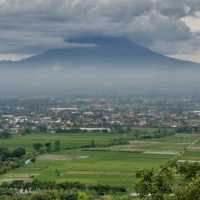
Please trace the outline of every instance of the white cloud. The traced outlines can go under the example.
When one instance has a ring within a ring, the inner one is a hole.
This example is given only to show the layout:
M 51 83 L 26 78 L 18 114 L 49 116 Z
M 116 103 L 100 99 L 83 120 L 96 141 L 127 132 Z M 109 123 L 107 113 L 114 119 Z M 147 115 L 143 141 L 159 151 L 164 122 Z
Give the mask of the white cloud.
M 182 18 L 182 21 L 185 22 L 188 27 L 190 27 L 191 31 L 194 32 L 199 32 L 200 30 L 200 18 L 198 15 L 197 17 L 193 16 L 189 16 Z
M 28 55 L 24 54 L 17 54 L 9 53 L 11 54 L 7 53 L 9 54 L 0 54 L 0 61 L 19 61 L 19 60 L 27 58 L 32 56 L 32 54 L 26 54 Z
M 167 55 L 170 57 L 178 59 L 192 61 L 198 63 L 200 63 L 200 53 L 196 53 L 194 54 L 181 54 Z

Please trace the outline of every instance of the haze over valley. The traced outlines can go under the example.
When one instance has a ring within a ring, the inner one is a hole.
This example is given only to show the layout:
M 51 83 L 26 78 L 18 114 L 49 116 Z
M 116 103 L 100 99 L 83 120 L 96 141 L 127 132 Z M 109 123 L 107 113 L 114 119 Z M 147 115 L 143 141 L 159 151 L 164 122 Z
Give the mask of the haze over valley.
M 120 37 L 99 37 L 95 37 L 77 38 L 70 41 L 75 46 L 67 48 L 47 50 L 47 52 L 19 61 L 6 61 L 0 63 L 0 90 L 2 94 L 10 96 L 25 95 L 46 95 L 87 94 L 107 94 L 112 93 L 121 95 L 130 93 L 131 95 L 144 94 L 169 95 L 182 94 L 199 95 L 199 80 L 200 64 L 171 58 L 164 56 L 127 39 Z

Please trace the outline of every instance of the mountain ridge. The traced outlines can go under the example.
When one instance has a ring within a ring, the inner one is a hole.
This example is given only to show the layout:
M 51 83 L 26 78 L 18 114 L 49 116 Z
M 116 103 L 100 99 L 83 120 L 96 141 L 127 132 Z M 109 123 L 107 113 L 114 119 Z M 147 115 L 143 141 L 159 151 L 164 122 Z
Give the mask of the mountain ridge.
M 32 66 L 44 66 L 60 64 L 66 67 L 68 66 L 72 67 L 77 66 L 87 65 L 106 66 L 118 66 L 141 67 L 148 67 L 146 66 L 156 67 L 157 65 L 168 67 L 177 67 L 198 66 L 200 67 L 199 63 L 172 58 L 153 51 L 143 46 L 124 38 L 120 37 L 83 37 L 79 38 L 75 38 L 68 41 L 71 44 L 75 44 L 78 46 L 68 48 L 52 49 L 38 55 L 33 56 L 19 61 L 12 62 L 8 61 L 4 61 L 0 62 L 0 65 L 6 65 L 27 66 L 25 67 Z

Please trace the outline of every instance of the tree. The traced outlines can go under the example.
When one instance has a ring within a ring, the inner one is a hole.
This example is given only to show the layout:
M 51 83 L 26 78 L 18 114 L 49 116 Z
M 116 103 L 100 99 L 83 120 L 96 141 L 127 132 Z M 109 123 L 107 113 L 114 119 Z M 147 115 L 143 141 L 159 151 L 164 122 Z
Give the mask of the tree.
M 136 191 L 139 195 L 140 198 L 143 199 L 146 197 L 148 197 L 149 193 L 150 195 L 152 190 L 153 177 L 154 173 L 153 169 L 149 170 L 143 170 L 139 171 L 136 173 L 136 177 L 140 179 L 139 180 L 136 185 Z
M 33 145 L 33 149 L 37 152 L 41 152 L 42 148 L 43 148 L 43 144 L 39 143 L 34 143 Z
M 176 164 L 177 172 L 183 175 L 184 175 L 185 179 L 191 179 L 195 177 L 200 174 L 200 164 L 196 162 L 188 162 L 180 163 L 180 162 Z
M 10 138 L 11 137 L 11 133 L 6 130 L 5 129 L 2 133 L 1 131 L 0 138 L 5 139 Z
M 5 160 L 9 159 L 9 158 L 11 155 L 8 149 L 9 148 L 0 148 L 0 159 L 1 161 L 5 161 Z
M 95 140 L 91 140 L 91 147 L 94 147 L 92 148 L 96 147 L 96 143 Z
M 31 134 L 32 130 L 31 127 L 27 126 L 26 126 L 24 130 L 24 134 Z
M 45 147 L 47 152 L 51 152 L 52 148 L 52 144 L 49 142 L 47 143 L 45 143 Z
M 172 192 L 173 185 L 174 181 L 174 177 L 171 169 L 166 167 L 164 167 L 157 171 L 153 170 L 144 170 L 137 173 L 137 177 L 139 178 L 139 182 L 136 185 L 136 190 L 139 195 L 139 196 L 141 199 L 145 199 L 149 197 L 150 195 L 152 200 L 164 200 L 166 196 L 169 196 Z
M 200 178 L 196 178 L 198 179 L 193 179 L 190 183 L 183 187 L 180 187 L 175 193 L 176 199 L 179 200 L 200 200 Z
M 152 190 L 152 199 L 155 200 L 164 200 L 166 196 L 169 196 L 169 194 L 172 194 L 173 190 L 172 188 L 174 179 L 174 177 L 172 173 L 171 169 L 167 168 L 164 168 L 159 171 L 159 172 L 155 174 L 153 181 Z
M 61 147 L 61 145 L 60 141 L 56 140 L 58 141 L 55 141 L 54 146 L 54 150 L 56 151 L 60 151 Z
M 12 153 L 13 158 L 14 157 L 18 157 L 19 158 L 25 155 L 26 154 L 26 150 L 24 148 L 20 147 L 16 148 Z

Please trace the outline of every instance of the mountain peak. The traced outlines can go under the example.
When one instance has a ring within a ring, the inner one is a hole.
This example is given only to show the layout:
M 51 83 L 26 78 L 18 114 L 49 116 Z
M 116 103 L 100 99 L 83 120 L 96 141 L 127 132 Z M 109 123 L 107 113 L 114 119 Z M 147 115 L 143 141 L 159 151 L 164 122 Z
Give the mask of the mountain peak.
M 86 36 L 88 37 L 84 36 L 86 37 L 79 37 L 73 38 L 68 40 L 68 42 L 72 43 L 87 44 L 92 44 L 108 46 L 113 46 L 113 45 L 115 46 L 120 44 L 123 45 L 131 45 L 133 42 L 135 46 L 136 44 L 136 43 L 126 38 L 122 37 L 105 36 L 94 36 L 90 37 Z
M 124 67 L 162 67 L 184 67 L 190 65 L 198 65 L 191 62 L 183 61 L 167 57 L 163 55 L 159 54 L 128 39 L 123 37 L 99 36 L 93 36 L 91 37 L 79 37 L 68 40 L 69 43 L 76 44 L 80 44 L 75 46 L 75 47 L 59 49 L 52 49 L 40 55 L 34 56 L 16 63 L 20 65 L 25 67 L 32 66 L 36 67 L 39 66 L 51 66 L 57 64 L 64 66 L 62 67 L 90 66 L 95 66 Z M 93 45 L 85 46 L 81 44 L 95 44 Z

